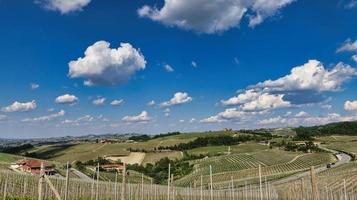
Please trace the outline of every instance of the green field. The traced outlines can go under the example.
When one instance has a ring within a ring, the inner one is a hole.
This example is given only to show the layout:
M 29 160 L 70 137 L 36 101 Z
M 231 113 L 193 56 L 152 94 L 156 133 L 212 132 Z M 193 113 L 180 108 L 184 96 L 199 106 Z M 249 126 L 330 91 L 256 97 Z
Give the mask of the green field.
M 231 146 L 230 148 L 231 153 L 253 153 L 259 151 L 265 150 L 269 148 L 269 146 L 265 145 L 263 145 L 251 142 L 252 143 L 244 143 L 237 145 Z M 209 154 L 213 155 L 220 154 L 226 154 L 228 151 L 228 146 L 210 146 L 206 147 L 202 147 L 193 149 L 188 151 L 191 154 L 197 154 L 195 155 L 204 154 Z
M 93 159 L 99 156 L 103 157 L 109 155 L 128 155 L 130 152 L 126 149 L 130 148 L 137 149 L 142 149 L 150 151 L 160 146 L 170 146 L 181 143 L 186 143 L 195 139 L 198 137 L 204 137 L 222 135 L 234 135 L 234 132 L 206 132 L 175 135 L 171 136 L 158 138 L 144 142 L 124 143 L 109 144 L 93 143 L 86 143 L 63 145 L 47 145 L 36 147 L 29 152 L 36 154 L 36 158 L 45 159 L 61 162 L 85 161 Z M 148 159 L 145 160 L 145 163 L 152 162 L 149 158 L 153 158 L 155 161 L 160 156 L 148 154 Z M 175 153 L 171 153 L 173 154 L 168 154 L 170 158 L 177 158 L 179 154 Z
M 349 136 L 338 135 L 334 136 L 329 136 L 317 138 L 322 142 L 323 142 L 323 145 L 331 149 L 339 150 L 342 151 L 347 152 L 351 154 L 357 155 L 357 136 Z
M 209 178 L 209 166 L 212 166 L 213 179 L 215 183 L 223 183 L 229 181 L 232 177 L 236 180 L 248 180 L 256 178 L 258 175 L 258 166 L 262 165 L 262 173 L 264 176 L 279 177 L 309 169 L 310 166 L 318 166 L 335 161 L 335 157 L 329 153 L 312 153 L 306 154 L 291 152 L 275 149 L 271 149 L 265 150 L 256 153 L 250 154 L 245 153 L 220 156 L 201 160 L 200 162 L 196 162 L 194 172 L 176 181 L 176 185 L 182 186 L 186 186 L 198 181 L 202 175 L 205 183 Z

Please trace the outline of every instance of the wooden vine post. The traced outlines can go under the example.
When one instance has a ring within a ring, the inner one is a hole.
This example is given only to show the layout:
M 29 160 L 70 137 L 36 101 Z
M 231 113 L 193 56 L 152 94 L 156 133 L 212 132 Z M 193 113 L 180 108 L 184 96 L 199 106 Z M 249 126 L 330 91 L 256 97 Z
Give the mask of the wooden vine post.
M 311 166 L 310 172 L 311 180 L 312 196 L 312 200 L 317 200 L 317 184 L 316 177 L 315 173 L 314 166 Z
M 66 178 L 65 187 L 65 191 L 64 200 L 67 200 L 68 198 L 69 181 L 69 162 L 67 162 L 66 169 Z

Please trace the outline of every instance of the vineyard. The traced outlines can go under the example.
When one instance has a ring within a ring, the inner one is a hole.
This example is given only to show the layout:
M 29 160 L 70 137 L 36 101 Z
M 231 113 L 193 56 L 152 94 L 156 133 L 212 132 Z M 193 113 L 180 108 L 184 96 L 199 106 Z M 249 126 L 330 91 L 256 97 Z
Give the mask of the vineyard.
M 258 165 L 262 165 L 262 175 L 272 179 L 275 177 L 280 177 L 308 169 L 312 166 L 319 166 L 336 160 L 336 158 L 330 154 L 326 153 L 315 153 L 311 154 L 306 154 L 293 157 L 288 154 L 284 155 L 290 159 L 282 158 L 278 158 L 284 163 L 270 165 L 268 164 L 277 163 L 277 160 L 265 158 L 259 161 L 254 155 L 240 154 L 236 154 L 223 156 L 214 158 L 210 158 L 197 164 L 195 171 L 191 174 L 182 178 L 174 183 L 179 186 L 188 186 L 198 182 L 201 176 L 201 174 L 206 182 L 209 178 L 209 166 L 211 165 L 213 169 L 213 179 L 215 183 L 225 183 L 233 177 L 235 179 L 243 179 L 247 181 L 252 181 L 249 179 L 256 179 L 258 176 Z M 275 153 L 270 155 L 278 156 Z M 271 160 L 268 162 L 264 160 Z

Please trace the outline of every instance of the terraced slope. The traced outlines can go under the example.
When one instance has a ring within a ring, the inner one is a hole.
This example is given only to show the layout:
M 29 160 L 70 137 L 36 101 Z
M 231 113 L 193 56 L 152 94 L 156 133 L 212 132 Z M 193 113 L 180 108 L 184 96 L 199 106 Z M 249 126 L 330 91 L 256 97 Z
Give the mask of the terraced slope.
M 217 183 L 229 181 L 232 178 L 236 180 L 246 180 L 258 177 L 258 165 L 260 164 L 262 167 L 262 176 L 279 176 L 294 173 L 308 169 L 312 166 L 316 166 L 324 164 L 335 161 L 336 158 L 332 155 L 328 153 L 314 153 L 312 154 L 308 154 L 302 155 L 298 157 L 293 158 L 293 160 L 281 159 L 286 161 L 284 162 L 272 165 L 266 165 L 265 163 L 251 155 L 243 154 L 235 154 L 226 156 L 222 156 L 215 159 L 206 160 L 199 164 L 195 171 L 191 174 L 182 178 L 182 179 L 176 181 L 176 185 L 185 186 L 189 185 L 195 182 L 198 183 L 202 174 L 204 182 L 209 182 L 209 165 L 212 165 L 213 177 L 214 182 Z M 282 157 L 284 152 L 280 152 Z

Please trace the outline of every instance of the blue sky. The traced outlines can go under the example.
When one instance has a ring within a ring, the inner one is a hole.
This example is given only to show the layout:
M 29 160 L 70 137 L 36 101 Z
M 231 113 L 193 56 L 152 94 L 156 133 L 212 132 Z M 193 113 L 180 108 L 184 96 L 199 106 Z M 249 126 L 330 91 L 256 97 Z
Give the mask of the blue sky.
M 245 128 L 280 127 L 321 124 L 336 121 L 357 120 L 357 2 L 353 0 L 279 0 L 275 1 L 255 0 L 232 0 L 218 1 L 198 0 L 193 3 L 187 0 L 178 1 L 164 0 L 151 1 L 93 0 L 38 0 L 34 1 L 0 0 L 0 58 L 1 62 L 0 85 L 0 137 L 13 137 L 17 138 L 130 132 L 157 133 L 172 131 L 200 131 L 221 129 L 227 127 L 236 129 Z

